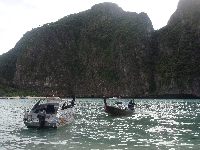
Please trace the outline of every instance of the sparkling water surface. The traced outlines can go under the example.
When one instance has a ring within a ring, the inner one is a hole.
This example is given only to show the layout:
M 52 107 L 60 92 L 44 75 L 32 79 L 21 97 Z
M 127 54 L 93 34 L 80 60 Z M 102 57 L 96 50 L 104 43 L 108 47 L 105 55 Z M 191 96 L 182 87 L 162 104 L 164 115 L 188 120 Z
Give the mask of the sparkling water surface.
M 103 99 L 80 99 L 76 99 L 76 113 L 74 122 L 58 129 L 43 129 L 38 131 L 35 129 L 27 129 L 23 122 L 24 111 L 32 106 L 37 101 L 34 99 L 0 99 L 0 150 L 33 149 L 50 149 L 48 150 L 69 149 L 75 150 L 84 149 L 98 150 L 105 149 L 119 149 L 150 150 L 200 150 L 200 100 L 196 99 L 135 99 L 135 103 L 137 103 L 136 110 L 132 115 L 119 117 L 108 116 L 104 111 Z M 112 100 L 108 100 L 109 105 L 115 102 Z M 125 102 L 131 99 L 120 99 Z

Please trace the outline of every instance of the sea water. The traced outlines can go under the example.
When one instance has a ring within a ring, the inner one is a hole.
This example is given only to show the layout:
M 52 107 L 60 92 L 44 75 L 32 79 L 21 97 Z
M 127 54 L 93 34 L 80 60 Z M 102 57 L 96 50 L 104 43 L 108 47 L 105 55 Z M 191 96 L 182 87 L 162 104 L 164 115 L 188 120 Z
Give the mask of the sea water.
M 190 149 L 195 150 L 200 150 L 200 100 L 196 99 L 135 99 L 136 107 L 135 112 L 131 115 L 118 117 L 108 116 L 104 111 L 104 106 L 103 99 L 94 99 L 76 99 L 76 115 L 74 116 L 75 120 L 70 124 L 57 129 L 43 129 L 38 131 L 35 129 L 29 129 L 24 125 L 23 120 L 24 111 L 32 106 L 37 101 L 34 99 L 0 99 L 0 150 L 19 150 L 23 149 L 30 150 L 35 149 L 62 150 L 66 149 L 79 150 L 85 149 L 86 150 L 121 149 L 148 150 L 186 150 Z M 110 105 L 115 102 L 112 100 L 107 100 Z M 120 99 L 125 102 L 130 100 L 130 99 Z

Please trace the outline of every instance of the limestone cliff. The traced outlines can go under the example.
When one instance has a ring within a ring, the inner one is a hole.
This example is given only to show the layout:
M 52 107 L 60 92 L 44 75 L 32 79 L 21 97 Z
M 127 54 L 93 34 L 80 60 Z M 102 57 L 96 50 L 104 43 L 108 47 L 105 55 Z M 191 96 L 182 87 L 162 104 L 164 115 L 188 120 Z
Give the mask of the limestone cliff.
M 176 94 L 184 93 L 185 94 L 189 94 L 194 93 L 192 94 L 200 95 L 200 62 L 199 64 L 200 54 L 199 50 L 200 48 L 200 0 L 180 0 L 177 9 L 170 19 L 167 26 L 159 30 L 157 36 L 157 50 L 156 65 L 155 67 L 156 71 L 155 78 L 157 86 L 157 93 L 161 94 L 165 93 Z
M 103 3 L 95 5 L 90 9 L 80 13 L 67 16 L 57 21 L 32 30 L 24 34 L 23 38 L 16 44 L 15 48 L 0 57 L 0 77 L 8 81 L 12 82 L 21 89 L 29 89 L 40 93 L 43 95 L 53 95 L 64 96 L 74 94 L 77 96 L 100 96 L 104 95 L 109 96 L 148 96 L 166 94 L 195 94 L 200 96 L 200 55 L 199 51 L 200 47 L 200 6 L 200 0 L 180 0 L 176 12 L 171 16 L 168 25 L 159 30 L 154 31 L 151 21 L 146 13 L 141 13 L 125 12 L 118 5 L 111 3 Z
M 81 13 L 65 17 L 54 23 L 45 25 L 26 33 L 22 39 L 20 48 L 23 53 L 19 57 L 16 64 L 16 70 L 14 78 L 14 83 L 18 85 L 19 87 L 36 91 L 41 91 L 44 95 L 48 94 L 61 95 L 69 95 L 74 93 L 78 96 L 93 96 L 106 95 L 111 96 L 115 95 L 128 96 L 143 95 L 149 91 L 149 82 L 151 79 L 151 70 L 149 66 L 150 58 L 150 39 L 153 28 L 149 17 L 144 13 L 137 14 L 123 11 L 122 9 L 115 4 L 109 3 L 104 3 L 93 6 L 91 9 Z

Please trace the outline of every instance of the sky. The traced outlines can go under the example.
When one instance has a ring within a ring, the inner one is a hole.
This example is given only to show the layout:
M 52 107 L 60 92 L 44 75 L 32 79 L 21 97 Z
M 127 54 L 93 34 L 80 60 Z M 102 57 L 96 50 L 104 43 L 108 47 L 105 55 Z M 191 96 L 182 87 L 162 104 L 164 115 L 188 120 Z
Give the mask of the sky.
M 143 12 L 147 13 L 152 23 L 155 30 L 162 28 L 166 25 L 170 17 L 175 11 L 177 7 L 179 0 L 75 0 L 71 1 L 67 0 L 0 0 L 0 55 L 8 51 L 13 48 L 17 42 L 21 39 L 26 32 L 43 25 L 44 24 L 54 22 L 65 16 L 72 14 L 78 13 L 90 9 L 94 5 L 100 3 L 107 2 L 111 2 L 116 4 L 120 7 L 125 11 L 134 12 L 138 13 Z

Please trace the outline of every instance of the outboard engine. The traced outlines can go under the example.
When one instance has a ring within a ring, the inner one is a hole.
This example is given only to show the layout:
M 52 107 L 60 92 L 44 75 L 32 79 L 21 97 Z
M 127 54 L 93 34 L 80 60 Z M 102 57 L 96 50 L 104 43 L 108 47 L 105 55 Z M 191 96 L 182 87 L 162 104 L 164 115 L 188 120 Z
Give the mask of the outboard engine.
M 38 125 L 37 130 L 39 130 L 43 128 L 45 124 L 46 113 L 44 109 L 42 112 L 40 111 L 37 116 L 37 117 L 39 120 L 39 127 Z

